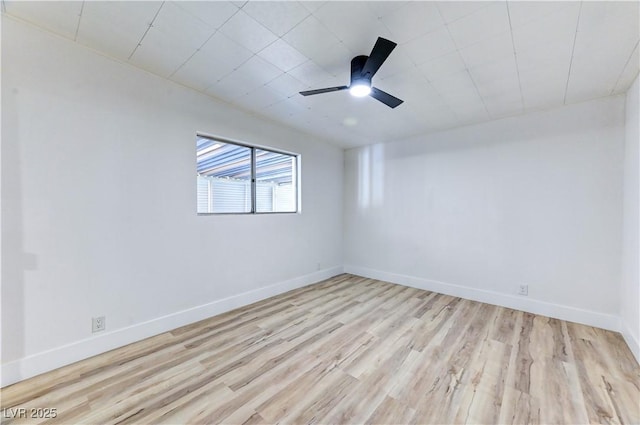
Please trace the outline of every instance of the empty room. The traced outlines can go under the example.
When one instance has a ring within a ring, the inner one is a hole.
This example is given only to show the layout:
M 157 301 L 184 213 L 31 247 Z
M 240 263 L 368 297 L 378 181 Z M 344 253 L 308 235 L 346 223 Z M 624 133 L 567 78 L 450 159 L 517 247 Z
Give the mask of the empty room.
M 8 424 L 640 424 L 640 1 L 14 1 L 1 1 L 1 252 L 0 423 Z

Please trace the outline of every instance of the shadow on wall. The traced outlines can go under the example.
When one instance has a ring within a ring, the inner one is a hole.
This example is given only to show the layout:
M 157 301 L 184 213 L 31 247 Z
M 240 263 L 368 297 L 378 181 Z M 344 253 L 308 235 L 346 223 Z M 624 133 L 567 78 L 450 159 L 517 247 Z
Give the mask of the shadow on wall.
M 358 152 L 357 166 L 358 172 L 358 210 L 365 210 L 374 207 L 381 207 L 384 203 L 384 152 L 385 146 L 382 144 L 363 146 Z
M 3 364 L 24 357 L 25 353 L 25 282 L 24 275 L 27 268 L 33 269 L 37 267 L 35 255 L 28 255 L 24 252 L 23 241 L 23 215 L 21 169 L 19 130 L 19 117 L 16 100 L 19 94 L 18 90 L 14 88 L 9 93 L 5 92 L 2 97 L 2 122 L 11 124 L 2 126 L 1 164 L 0 169 L 2 173 L 1 179 L 2 209 L 1 236 L 2 249 L 1 268 L 0 308 L 1 326 L 0 356 Z

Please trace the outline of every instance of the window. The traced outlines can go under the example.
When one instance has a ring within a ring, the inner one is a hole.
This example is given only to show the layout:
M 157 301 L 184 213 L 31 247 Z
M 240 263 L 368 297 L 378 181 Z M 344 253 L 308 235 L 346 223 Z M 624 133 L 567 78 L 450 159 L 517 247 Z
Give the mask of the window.
M 197 135 L 196 143 L 197 167 L 197 212 L 201 214 L 222 213 L 261 213 L 298 212 L 298 155 L 281 152 L 261 147 L 254 147 L 219 139 Z

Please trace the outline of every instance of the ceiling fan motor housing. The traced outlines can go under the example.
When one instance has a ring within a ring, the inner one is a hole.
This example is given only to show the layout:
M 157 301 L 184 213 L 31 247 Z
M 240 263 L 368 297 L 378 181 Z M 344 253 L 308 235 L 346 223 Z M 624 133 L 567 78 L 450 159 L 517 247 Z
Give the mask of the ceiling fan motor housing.
M 372 76 L 368 73 L 365 75 L 362 74 L 362 71 L 367 60 L 369 56 L 363 55 L 354 57 L 351 61 L 351 76 L 350 85 L 359 84 L 365 84 L 371 87 L 371 80 Z

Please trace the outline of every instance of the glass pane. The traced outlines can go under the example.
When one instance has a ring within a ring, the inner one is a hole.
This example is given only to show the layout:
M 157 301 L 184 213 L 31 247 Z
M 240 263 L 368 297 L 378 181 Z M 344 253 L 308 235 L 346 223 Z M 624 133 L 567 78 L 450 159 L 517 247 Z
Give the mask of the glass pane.
M 296 187 L 297 177 L 296 156 L 284 154 L 264 150 L 256 149 L 256 201 L 257 212 L 293 212 L 297 211 L 297 200 Z
M 244 213 L 251 212 L 251 149 L 246 147 L 218 141 L 206 138 L 197 137 L 197 213 Z

